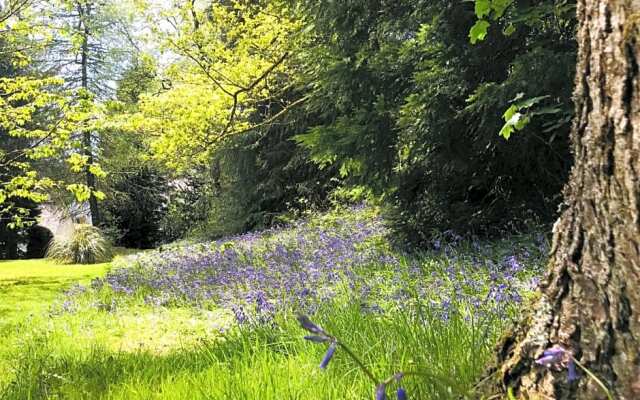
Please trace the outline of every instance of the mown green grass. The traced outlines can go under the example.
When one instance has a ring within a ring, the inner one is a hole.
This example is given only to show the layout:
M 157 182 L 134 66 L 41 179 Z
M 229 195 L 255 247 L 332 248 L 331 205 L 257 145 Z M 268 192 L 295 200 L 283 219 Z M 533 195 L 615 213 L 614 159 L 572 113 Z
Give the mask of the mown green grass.
M 86 283 L 95 277 L 100 276 L 105 272 L 108 264 L 82 265 L 62 265 L 46 260 L 39 259 L 35 260 L 0 261 L 0 326 L 22 320 L 26 317 L 47 310 L 53 300 L 59 296 L 62 289 L 78 282 Z

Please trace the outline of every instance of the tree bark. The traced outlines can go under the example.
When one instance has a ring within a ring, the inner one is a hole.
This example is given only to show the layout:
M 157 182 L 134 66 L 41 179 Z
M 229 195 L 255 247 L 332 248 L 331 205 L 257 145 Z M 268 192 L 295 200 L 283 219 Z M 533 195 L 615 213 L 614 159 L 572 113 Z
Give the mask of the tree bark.
M 617 399 L 640 399 L 640 75 L 640 0 L 579 0 L 577 14 L 580 26 L 578 34 L 579 50 L 575 93 L 576 113 L 572 135 L 572 141 L 575 163 L 564 193 L 566 207 L 554 227 L 554 236 L 548 273 L 542 285 L 542 294 L 530 319 L 520 327 L 519 334 L 501 343 L 497 373 L 502 390 L 512 389 L 517 398 L 534 399 L 601 399 L 607 396 L 584 372 L 578 381 L 568 382 L 566 371 L 544 368 L 534 363 L 544 350 L 560 344 L 605 383 Z

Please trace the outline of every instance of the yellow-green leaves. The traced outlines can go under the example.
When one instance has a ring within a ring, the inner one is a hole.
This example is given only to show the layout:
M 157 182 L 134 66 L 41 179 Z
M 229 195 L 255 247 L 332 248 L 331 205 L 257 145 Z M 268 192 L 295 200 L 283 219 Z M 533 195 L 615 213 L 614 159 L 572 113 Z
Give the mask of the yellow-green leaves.
M 476 0 L 475 5 L 475 13 L 478 18 L 483 18 L 486 16 L 488 16 L 491 11 L 491 0 Z
M 0 78 L 0 128 L 8 137 L 16 139 L 25 139 L 24 145 L 9 152 L 0 153 L 0 165 L 13 171 L 13 177 L 7 182 L 0 182 L 1 192 L 0 205 L 7 202 L 10 198 L 22 198 L 31 200 L 37 203 L 47 200 L 47 191 L 57 184 L 47 177 L 42 177 L 30 168 L 30 161 L 65 157 L 72 173 L 83 173 L 88 158 L 77 153 L 78 145 L 74 135 L 80 129 L 84 129 L 93 112 L 86 95 L 74 96 L 62 89 L 62 81 L 57 78 L 41 78 L 25 76 L 19 76 L 12 78 Z M 105 175 L 98 165 L 92 165 L 88 168 L 99 177 Z
M 280 102 L 284 91 L 292 83 L 288 81 L 290 69 L 288 54 L 302 28 L 300 23 L 287 16 L 283 5 L 278 1 L 258 2 L 232 1 L 224 3 L 196 0 L 160 10 L 151 10 L 150 19 L 154 25 L 154 35 L 173 60 L 161 73 L 165 90 L 151 95 L 141 96 L 137 112 L 133 113 L 126 124 L 128 130 L 137 131 L 145 135 L 155 157 L 173 169 L 182 170 L 191 168 L 193 164 L 206 163 L 219 144 L 231 135 L 247 131 L 254 125 L 251 121 L 261 105 Z
M 478 19 L 474 25 L 470 28 L 469 36 L 471 43 L 474 44 L 485 39 L 487 35 L 488 29 L 491 25 L 490 20 L 495 21 L 503 17 L 506 11 L 514 2 L 514 0 L 475 0 L 475 13 Z M 508 36 L 515 32 L 515 26 L 509 23 L 508 27 L 504 29 L 504 34 Z
M 77 153 L 75 153 L 70 156 L 66 160 L 70 167 L 71 172 L 80 173 L 84 170 L 86 165 L 88 161 L 88 156 L 81 155 Z
M 88 132 L 96 132 L 99 118 L 95 97 L 89 90 L 68 90 L 71 83 L 53 75 L 63 70 L 74 69 L 55 65 L 58 46 L 62 46 L 64 55 L 72 62 L 76 55 L 72 53 L 81 43 L 76 24 L 65 23 L 65 16 L 76 12 L 78 3 L 70 0 L 54 0 L 45 2 L 24 1 L 10 2 L 8 8 L 0 8 L 0 62 L 2 66 L 0 80 L 0 193 L 0 217 L 14 219 L 13 224 L 17 226 L 24 223 L 24 210 L 17 205 L 24 199 L 37 203 L 46 201 L 51 190 L 67 187 L 80 201 L 92 193 L 85 185 L 68 183 L 84 181 L 87 171 L 100 178 L 106 175 L 100 166 L 85 156 L 86 150 L 82 148 L 81 137 Z M 68 171 L 55 170 L 55 175 L 64 177 L 53 180 L 42 166 L 50 162 L 54 165 L 68 165 Z M 127 1 L 99 4 L 107 11 L 114 7 L 126 7 Z M 98 192 L 93 193 L 98 198 L 105 196 Z M 19 10 L 11 11 L 13 6 L 18 6 Z M 90 28 L 97 29 L 99 24 L 94 24 Z
M 472 44 L 476 44 L 477 42 L 485 39 L 490 23 L 485 20 L 479 19 L 472 27 L 469 34 L 470 40 Z
M 549 98 L 549 96 L 541 96 L 522 100 L 524 93 L 520 93 L 512 101 L 513 104 L 507 109 L 503 115 L 505 123 L 498 134 L 508 140 L 515 131 L 519 131 L 525 128 L 530 123 L 532 118 L 538 115 L 551 114 L 555 114 L 561 112 L 561 109 L 557 107 L 545 107 L 534 109 L 534 107 L 544 100 Z
M 514 104 L 507 109 L 503 115 L 504 121 L 505 119 L 505 124 L 498 134 L 508 140 L 513 132 L 516 130 L 521 130 L 529 123 L 530 119 L 528 116 L 526 116 L 519 112 L 519 108 Z
M 96 199 L 100 201 L 105 199 L 105 195 L 103 192 L 96 190 L 91 190 L 87 185 L 83 184 L 69 184 L 66 186 L 66 190 L 72 193 L 78 202 L 83 202 L 87 201 L 91 198 L 92 194 Z

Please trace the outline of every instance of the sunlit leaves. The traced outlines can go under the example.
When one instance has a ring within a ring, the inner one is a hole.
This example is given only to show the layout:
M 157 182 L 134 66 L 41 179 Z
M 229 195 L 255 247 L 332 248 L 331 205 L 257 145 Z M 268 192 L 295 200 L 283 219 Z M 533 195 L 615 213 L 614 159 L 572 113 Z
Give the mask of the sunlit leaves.
M 505 123 L 498 134 L 508 140 L 513 133 L 524 129 L 530 122 L 533 117 L 538 115 L 553 114 L 561 112 L 561 110 L 557 107 L 545 107 L 534 109 L 534 107 L 550 96 L 542 96 L 521 100 L 525 95 L 521 93 L 513 100 L 513 104 L 507 109 L 503 115 Z
M 495 21 L 502 18 L 508 8 L 513 4 L 515 0 L 475 0 L 475 13 L 478 18 L 477 22 L 470 28 L 469 37 L 472 44 L 475 44 L 479 41 L 483 41 L 487 35 L 488 29 L 491 25 L 490 20 Z M 515 32 L 515 28 L 511 23 L 503 32 L 507 37 Z
M 182 84 L 175 87 L 171 90 L 155 96 L 143 96 L 139 104 L 139 112 L 133 115 L 128 122 L 128 129 L 139 132 L 149 138 L 152 151 L 155 157 L 163 161 L 172 168 L 180 170 L 198 163 L 205 163 L 209 155 L 209 147 L 213 148 L 217 140 L 221 140 L 217 133 L 222 132 L 227 123 L 232 102 L 231 98 L 214 90 L 204 83 L 199 84 L 195 83 L 189 84 Z M 247 123 L 238 123 L 237 128 L 243 127 Z M 251 111 L 245 107 L 242 113 Z
M 255 114 L 259 104 L 282 101 L 282 94 L 289 84 L 286 78 L 289 74 L 289 50 L 294 47 L 302 25 L 288 17 L 284 3 L 277 1 L 256 2 L 234 1 L 224 2 L 192 1 L 160 9 L 150 7 L 149 18 L 153 25 L 153 34 L 167 55 L 171 55 L 173 61 L 159 73 L 167 83 L 164 91 L 141 97 L 137 112 L 133 114 L 127 123 L 129 130 L 143 132 L 149 140 L 154 156 L 172 168 L 180 170 L 188 169 L 195 163 L 205 163 L 221 142 L 230 136 L 248 130 L 252 125 L 251 116 Z
M 60 182 L 43 175 L 37 165 L 45 161 L 54 161 L 68 158 L 71 171 L 78 173 L 84 172 L 81 167 L 86 161 L 79 155 L 78 134 L 86 129 L 93 116 L 94 110 L 90 97 L 83 93 L 66 90 L 62 78 L 42 76 L 29 69 L 22 69 L 25 60 L 30 61 L 29 53 L 11 52 L 12 58 L 3 64 L 10 65 L 16 72 L 0 78 L 0 135 L 7 141 L 3 143 L 7 147 L 0 151 L 0 213 L 3 218 L 11 218 L 13 227 L 32 222 L 25 219 L 25 210 L 17 205 L 21 199 L 37 203 L 48 201 L 50 191 L 60 186 Z M 34 36 L 42 39 L 43 35 L 37 28 L 31 28 L 35 22 L 25 17 L 20 23 L 11 23 L 8 30 L 0 33 L 0 37 L 4 42 L 0 50 L 8 50 L 18 43 L 30 43 Z M 90 166 L 100 174 L 105 174 L 96 166 Z M 39 44 L 31 47 L 31 50 L 38 49 Z
M 478 20 L 471 29 L 469 33 L 470 40 L 472 44 L 474 44 L 485 39 L 490 23 L 484 20 Z
M 483 18 L 486 16 L 488 16 L 491 10 L 491 0 L 476 0 L 475 5 L 475 12 L 477 17 L 479 18 Z
M 70 184 L 65 187 L 68 191 L 74 194 L 76 199 L 81 202 L 88 201 L 91 197 L 91 191 L 86 185 L 80 184 Z

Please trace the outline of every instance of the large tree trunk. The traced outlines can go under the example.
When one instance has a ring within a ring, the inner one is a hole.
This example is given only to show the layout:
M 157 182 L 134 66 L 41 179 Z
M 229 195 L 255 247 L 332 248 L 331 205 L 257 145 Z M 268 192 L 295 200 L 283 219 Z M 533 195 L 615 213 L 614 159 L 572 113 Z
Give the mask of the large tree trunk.
M 578 15 L 580 27 L 578 34 L 579 49 L 575 96 L 577 114 L 572 134 L 575 163 L 565 193 L 565 209 L 554 228 L 554 238 L 548 274 L 542 286 L 542 295 L 530 320 L 521 327 L 520 336 L 503 342 L 500 356 L 502 360 L 497 372 L 503 391 L 510 387 L 518 397 L 534 399 L 598 399 L 607 398 L 594 380 L 583 374 L 578 381 L 568 382 L 566 372 L 543 368 L 534 362 L 547 349 L 554 345 L 560 345 L 571 351 L 575 358 L 595 373 L 609 387 L 617 399 L 640 400 L 640 71 L 640 0 L 578 0 Z

